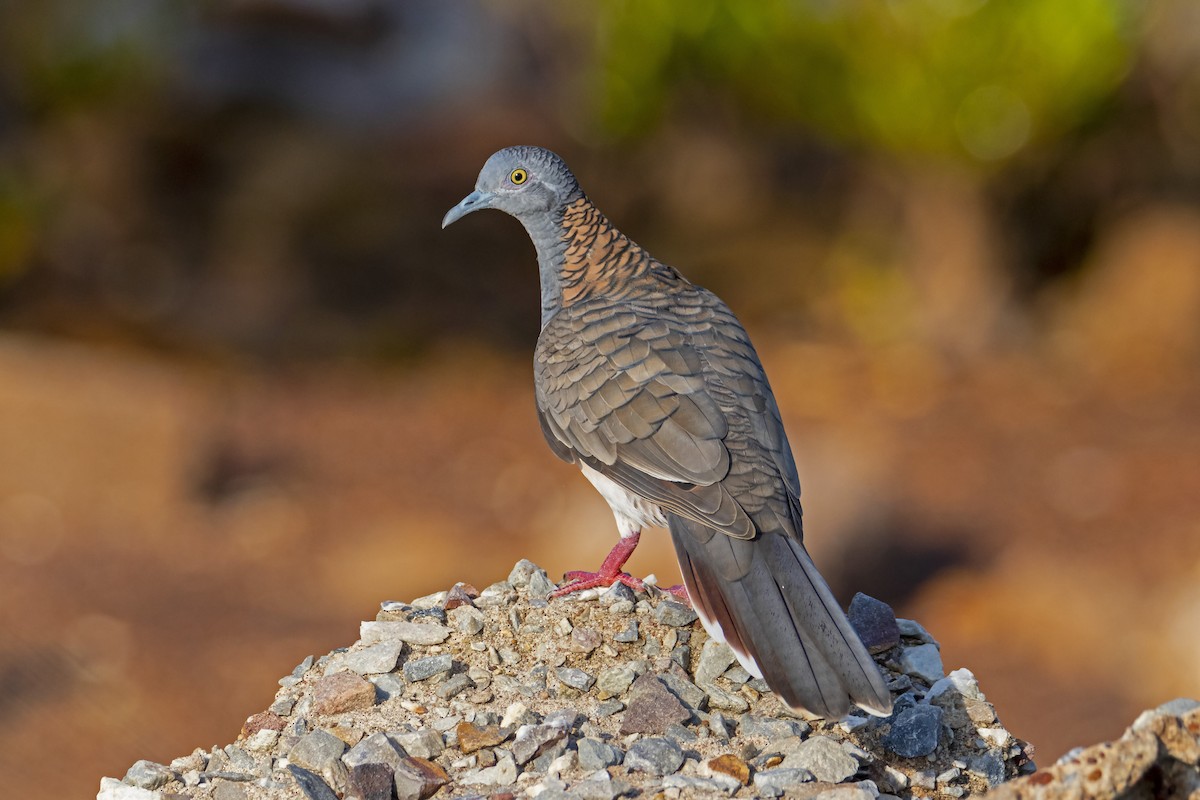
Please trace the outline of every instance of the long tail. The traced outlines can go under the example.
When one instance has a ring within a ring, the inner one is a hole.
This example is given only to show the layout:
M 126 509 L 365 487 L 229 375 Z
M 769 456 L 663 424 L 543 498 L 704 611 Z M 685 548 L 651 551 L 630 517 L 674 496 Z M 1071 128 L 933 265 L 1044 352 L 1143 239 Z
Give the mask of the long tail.
M 828 718 L 844 717 L 852 703 L 873 715 L 888 716 L 892 707 L 891 696 L 878 669 L 801 543 L 779 533 L 761 534 L 752 540 L 739 540 L 671 514 L 667 519 L 685 583 L 695 608 L 710 636 L 727 641 L 746 671 L 763 678 L 788 706 Z

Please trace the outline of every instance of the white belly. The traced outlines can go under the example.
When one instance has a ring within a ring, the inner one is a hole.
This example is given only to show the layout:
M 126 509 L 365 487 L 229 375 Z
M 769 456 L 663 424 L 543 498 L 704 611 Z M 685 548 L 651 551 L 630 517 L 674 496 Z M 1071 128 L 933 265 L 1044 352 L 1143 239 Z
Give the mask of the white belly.
M 581 471 L 608 503 L 613 513 L 622 537 L 627 537 L 637 533 L 645 526 L 666 527 L 666 517 L 661 508 L 653 502 L 632 493 L 598 472 L 585 465 L 581 465 Z

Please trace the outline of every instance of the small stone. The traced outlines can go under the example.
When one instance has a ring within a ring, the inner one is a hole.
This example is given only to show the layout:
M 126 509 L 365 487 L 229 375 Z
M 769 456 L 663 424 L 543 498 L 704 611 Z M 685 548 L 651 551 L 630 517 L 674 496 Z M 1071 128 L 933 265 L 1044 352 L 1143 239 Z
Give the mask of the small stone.
M 683 703 L 687 707 L 692 710 L 700 710 L 706 707 L 706 695 L 703 689 L 680 675 L 684 671 L 673 667 L 671 671 L 663 673 L 659 677 L 667 686 Z
M 395 769 L 394 778 L 397 800 L 424 800 L 434 794 L 443 786 L 449 782 L 449 776 L 441 766 L 422 757 L 410 756 L 402 761 Z
M 471 753 L 483 748 L 493 747 L 505 741 L 507 734 L 502 732 L 498 726 L 492 725 L 485 727 L 480 727 L 470 722 L 459 722 L 456 728 L 459 749 L 465 754 Z
M 269 707 L 269 711 L 278 715 L 287 715 L 291 713 L 296 703 L 295 698 L 288 696 L 283 696 L 276 699 Z
M 404 691 L 406 684 L 400 676 L 390 672 L 385 674 L 373 675 L 367 678 L 375 685 L 377 691 L 377 695 L 380 699 L 385 700 L 400 696 Z
M 421 610 L 431 610 L 435 609 L 441 611 L 441 607 L 449 593 L 444 590 L 413 599 L 410 604 L 414 609 Z
M 633 733 L 652 734 L 663 734 L 670 724 L 684 722 L 691 718 L 691 713 L 657 676 L 647 674 L 640 677 L 634 682 L 620 730 L 622 736 Z
M 578 763 L 580 768 L 589 771 L 601 770 L 621 763 L 623 754 L 619 749 L 611 745 L 593 738 L 584 738 L 577 741 Z
M 943 712 L 939 706 L 920 704 L 906 709 L 898 714 L 892 724 L 891 730 L 883 740 L 886 747 L 901 757 L 911 758 L 928 755 L 934 751 L 938 744 L 941 732 Z
M 900 770 L 890 765 L 885 765 L 884 770 L 884 777 L 889 789 L 896 791 L 902 791 L 908 788 L 910 784 L 910 780 L 907 774 Z
M 694 742 L 699 738 L 697 734 L 688 728 L 677 723 L 666 726 L 665 734 L 676 741 L 682 746 L 686 743 Z
M 587 692 L 596 682 L 596 678 L 592 675 L 580 669 L 567 667 L 560 667 L 556 669 L 556 673 L 560 681 L 569 686 L 582 692 Z
M 159 793 L 146 789 L 129 785 L 111 777 L 105 777 L 100 780 L 100 790 L 95 800 L 160 800 Z
M 629 620 L 628 624 L 624 630 L 618 633 L 613 636 L 614 641 L 621 643 L 632 643 L 637 641 L 639 637 L 638 624 L 636 620 Z
M 536 571 L 541 571 L 541 568 L 527 559 L 521 559 L 514 566 L 508 576 L 507 581 L 514 589 L 521 589 L 528 586 L 530 576 Z
M 710 684 L 736 662 L 736 657 L 731 648 L 726 643 L 711 638 L 704 642 L 695 673 L 695 681 L 699 684 Z
M 342 666 L 360 675 L 371 674 L 390 673 L 396 666 L 404 643 L 396 639 L 390 641 L 382 641 L 358 651 L 346 653 L 341 660 Z
M 147 760 L 139 760 L 130 767 L 123 779 L 125 783 L 141 788 L 151 790 L 157 789 L 164 785 L 174 777 L 170 770 L 164 765 Z
M 626 585 L 617 581 L 599 596 L 600 604 L 608 606 L 621 602 L 627 602 L 631 604 L 636 602 L 636 596 L 632 590 Z
M 826 736 L 814 735 L 799 744 L 784 760 L 781 766 L 785 768 L 799 768 L 807 770 L 818 780 L 833 783 L 839 783 L 853 777 L 859 769 L 858 761 L 851 756 L 836 742 Z
M 403 667 L 405 679 L 411 682 L 416 682 L 426 680 L 436 675 L 449 672 L 452 667 L 452 657 L 448 654 L 430 656 L 406 661 Z
M 468 785 L 509 785 L 516 781 L 519 772 L 512 756 L 506 754 L 497 758 L 497 763 L 493 766 L 475 770 L 462 775 L 456 781 Z
M 674 740 L 664 737 L 641 738 L 631 746 L 625 755 L 624 766 L 630 771 L 640 771 L 659 776 L 663 776 L 675 772 L 682 766 L 684 759 L 682 750 Z
M 448 612 L 454 609 L 464 606 L 473 606 L 473 602 L 475 598 L 479 597 L 479 591 L 472 585 L 461 582 L 454 585 L 447 593 L 445 598 L 442 603 L 442 608 Z
M 533 598 L 546 598 L 556 587 L 554 583 L 549 579 L 545 571 L 539 569 L 531 574 L 526 588 L 527 594 Z
M 956 767 L 952 767 L 937 775 L 935 780 L 937 785 L 947 784 L 959 779 L 962 773 L 960 769 Z
M 926 643 L 936 643 L 936 640 L 927 632 L 925 628 L 915 621 L 907 619 L 897 618 L 896 620 L 899 631 L 902 637 L 914 639 Z
M 241 740 L 246 748 L 252 751 L 259 752 L 272 749 L 280 737 L 280 732 L 275 730 L 265 728 L 255 732 L 248 737 Z
M 500 723 L 501 727 L 510 727 L 521 724 L 526 724 L 537 721 L 531 717 L 528 707 L 524 703 L 518 702 L 514 702 L 507 707 Z
M 629 665 L 620 665 L 604 670 L 598 675 L 596 683 L 597 695 L 599 699 L 603 700 L 623 694 L 634 681 L 636 674 Z
M 707 695 L 710 707 L 731 712 L 745 712 L 749 707 L 747 700 L 741 696 L 727 691 L 713 684 L 708 684 L 701 687 Z
M 387 764 L 371 762 L 359 764 L 349 769 L 347 781 L 348 787 L 345 796 L 346 800 L 391 800 L 394 789 L 394 769 Z
M 340 672 L 319 679 L 314 685 L 312 709 L 316 715 L 329 715 L 369 708 L 375 704 L 376 690 L 374 685 L 357 674 L 350 672 Z
M 338 800 L 337 795 L 320 776 L 293 763 L 287 767 L 300 789 L 308 800 Z
M 291 673 L 278 681 L 281 686 L 290 687 L 296 685 L 304 676 L 314 663 L 314 657 L 310 654 L 296 666 Z
M 985 780 L 990 788 L 1005 782 L 1006 772 L 1004 761 L 991 752 L 970 757 L 967 762 L 967 771 Z
M 417 623 L 406 621 L 367 621 L 360 624 L 360 639 L 366 643 L 397 640 L 411 645 L 428 646 L 444 642 L 449 636 L 451 632 L 447 626 L 436 623 Z
M 595 713 L 597 717 L 607 717 L 624 710 L 626 705 L 620 701 L 613 699 L 602 701 L 597 707 Z
M 570 649 L 575 652 L 590 653 L 599 647 L 601 643 L 601 637 L 599 632 L 594 629 L 582 627 L 576 627 L 571 633 Z
M 663 600 L 654 610 L 655 619 L 662 624 L 677 627 L 689 625 L 698 618 L 696 612 L 690 606 L 671 600 Z
M 808 723 L 798 720 L 781 719 L 749 714 L 743 714 L 739 720 L 739 731 L 742 736 L 762 737 L 768 740 L 785 738 L 791 736 L 805 736 L 811 731 L 811 727 Z
M 519 728 L 511 747 L 511 751 L 516 764 L 523 765 L 555 748 L 561 743 L 565 748 L 566 732 L 561 726 L 541 725 L 532 725 Z
M 1007 746 L 1011 737 L 1008 731 L 1002 728 L 981 727 L 976 730 L 982 738 L 990 745 L 1001 749 Z
M 456 696 L 467 689 L 472 687 L 473 683 L 469 677 L 465 674 L 459 674 L 451 677 L 439 685 L 435 690 L 435 694 L 442 699 L 449 699 Z
M 900 669 L 907 674 L 920 678 L 932 684 L 944 677 L 943 661 L 936 645 L 927 643 L 912 647 L 905 647 L 899 661 Z
M 813 775 L 806 770 L 798 768 L 772 768 L 758 771 L 754 776 L 753 782 L 756 790 L 762 795 L 772 797 L 778 797 L 787 793 L 802 789 L 805 784 L 813 781 Z
M 400 745 L 404 752 L 410 756 L 425 759 L 432 759 L 437 757 L 444 751 L 444 741 L 441 735 L 435 731 L 428 728 L 424 728 L 417 731 L 392 732 L 388 735 Z
M 862 642 L 872 654 L 883 652 L 899 644 L 900 640 L 900 631 L 892 608 L 884 602 L 859 592 L 854 596 L 848 610 L 849 621 Z
M 247 738 L 261 730 L 265 729 L 279 732 L 283 730 L 285 726 L 283 719 L 277 714 L 271 711 L 263 711 L 255 714 L 248 718 L 241 728 L 240 738 Z
M 482 611 L 472 605 L 463 605 L 452 609 L 448 613 L 448 622 L 456 629 L 468 635 L 476 635 L 482 632 L 485 625 L 486 617 Z
M 707 760 L 703 766 L 711 773 L 720 773 L 734 778 L 742 784 L 750 784 L 750 769 L 748 764 L 743 760 L 732 754 L 724 754 Z
M 568 750 L 552 760 L 545 770 L 546 776 L 558 777 L 564 772 L 568 772 L 574 769 L 577 765 L 578 761 L 576 751 Z
M 246 796 L 246 790 L 240 783 L 227 780 L 219 780 L 214 783 L 212 795 L 213 800 L 245 800 Z
M 288 760 L 292 763 L 315 772 L 322 772 L 336 761 L 340 759 L 346 748 L 345 743 L 327 731 L 318 729 L 304 736 L 288 751 Z
M 720 794 L 733 795 L 741 785 L 724 775 L 713 778 L 708 778 L 677 774 L 665 776 L 662 784 L 664 788 L 680 790 L 687 792 L 688 796 L 709 797 Z
M 383 763 L 393 769 L 407 754 L 403 747 L 387 734 L 381 732 L 377 732 L 361 740 L 342 755 L 342 759 L 346 766 L 352 769 L 357 766 L 368 763 Z

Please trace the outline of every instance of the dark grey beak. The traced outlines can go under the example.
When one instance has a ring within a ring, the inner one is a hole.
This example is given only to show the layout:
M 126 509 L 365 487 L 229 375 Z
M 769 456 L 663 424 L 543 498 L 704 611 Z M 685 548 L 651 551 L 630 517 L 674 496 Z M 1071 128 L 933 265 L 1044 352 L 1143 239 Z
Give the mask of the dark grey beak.
M 441 228 L 444 228 L 463 217 L 477 210 L 492 207 L 493 195 L 477 189 L 469 194 L 461 201 L 447 212 L 443 219 Z

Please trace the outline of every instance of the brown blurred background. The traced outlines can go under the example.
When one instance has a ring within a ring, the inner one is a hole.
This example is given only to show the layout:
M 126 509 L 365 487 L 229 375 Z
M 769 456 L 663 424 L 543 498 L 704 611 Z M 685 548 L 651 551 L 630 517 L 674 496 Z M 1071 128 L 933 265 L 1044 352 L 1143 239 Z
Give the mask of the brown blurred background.
M 162 761 L 231 738 L 299 659 L 348 643 L 381 600 L 411 598 L 465 579 L 483 587 L 526 555 L 552 571 L 596 567 L 615 533 L 603 500 L 545 449 L 533 413 L 530 361 L 539 307 L 532 249 L 516 222 L 484 213 L 441 233 L 441 214 L 469 190 L 486 155 L 511 143 L 541 143 L 562 152 L 598 204 L 633 238 L 726 298 L 753 333 L 779 397 L 803 475 L 809 545 L 843 601 L 861 589 L 922 620 L 942 642 L 947 668 L 970 665 L 1010 728 L 1051 761 L 1071 746 L 1115 736 L 1140 708 L 1200 690 L 1200 12 L 1191 0 L 763 2 L 514 3 L 362 0 L 50 0 L 0 5 L 0 775 L 26 799 L 84 797 L 139 757 Z M 677 574 L 665 535 L 648 535 L 631 568 L 674 582 Z

